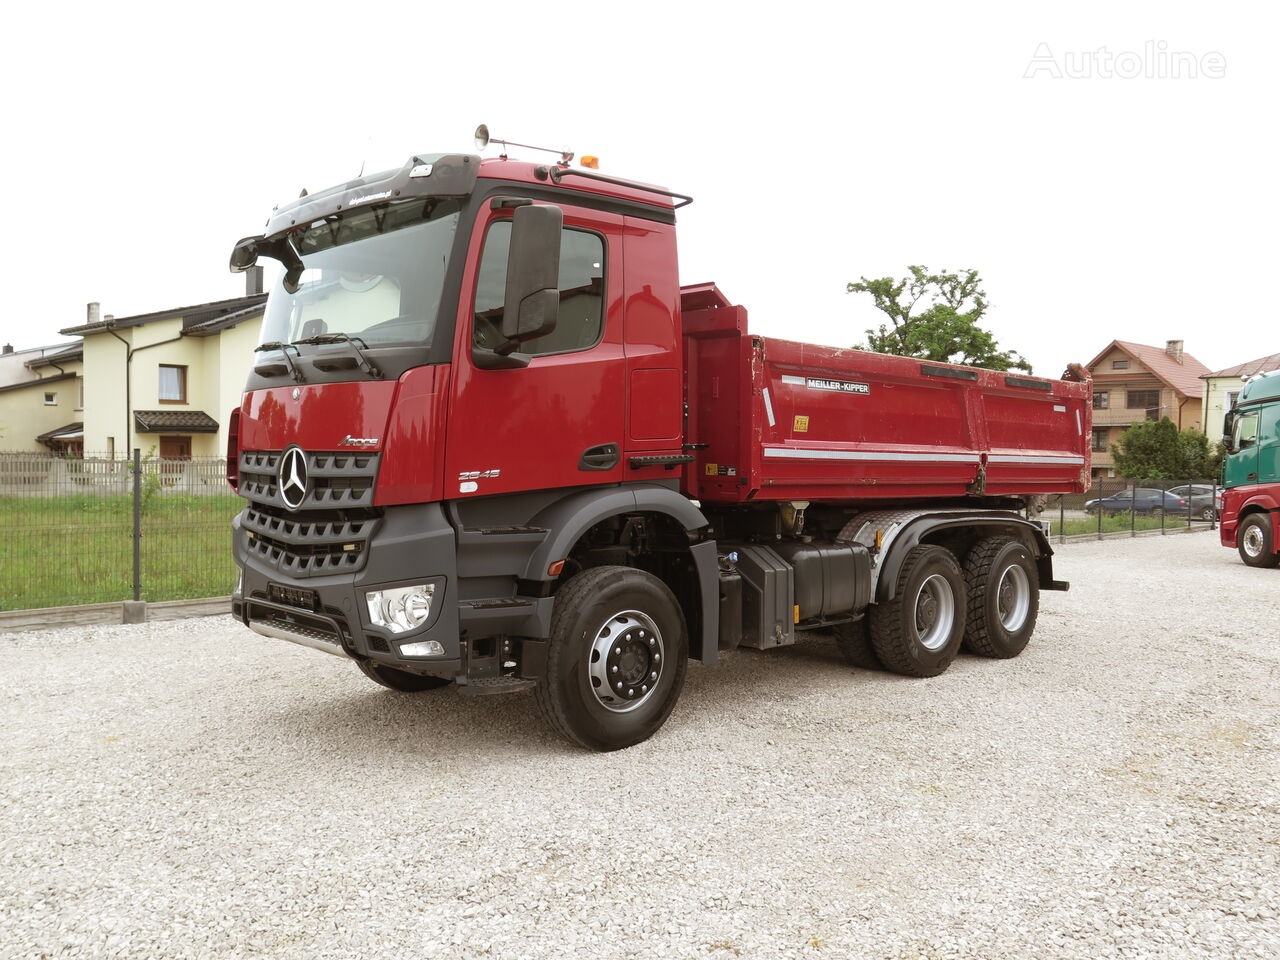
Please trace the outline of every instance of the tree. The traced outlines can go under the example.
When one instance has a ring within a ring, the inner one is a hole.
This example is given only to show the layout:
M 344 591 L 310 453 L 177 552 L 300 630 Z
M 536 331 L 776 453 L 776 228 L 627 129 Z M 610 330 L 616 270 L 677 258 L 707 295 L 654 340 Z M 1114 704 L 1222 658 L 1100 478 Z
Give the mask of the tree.
M 1205 434 L 1193 430 L 1179 431 L 1167 416 L 1158 421 L 1145 421 L 1132 424 L 1112 447 L 1117 472 L 1129 479 L 1140 481 L 1175 479 L 1200 479 L 1216 475 L 1215 457 Z
M 942 362 L 956 363 L 1001 371 L 1015 369 L 1031 372 L 1031 365 L 1015 351 L 1001 351 L 992 334 L 977 325 L 989 306 L 978 271 L 970 269 L 958 273 L 930 273 L 926 267 L 913 265 L 908 268 L 911 275 L 901 280 L 886 277 L 872 280 L 864 277 L 847 285 L 847 292 L 870 293 L 876 307 L 889 318 L 891 325 L 866 330 L 867 343 L 858 347 L 878 352 Z

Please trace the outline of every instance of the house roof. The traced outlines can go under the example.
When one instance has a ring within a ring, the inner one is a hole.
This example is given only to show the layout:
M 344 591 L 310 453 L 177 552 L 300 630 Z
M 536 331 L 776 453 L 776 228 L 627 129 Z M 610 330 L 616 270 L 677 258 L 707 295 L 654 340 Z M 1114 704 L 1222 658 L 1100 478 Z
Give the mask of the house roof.
M 39 442 L 44 442 L 48 440 L 59 438 L 66 436 L 83 436 L 83 422 L 73 422 L 37 436 L 35 439 Z
M 1193 356 L 1184 351 L 1181 363 L 1171 357 L 1163 347 L 1154 346 L 1118 340 L 1114 340 L 1086 365 L 1090 371 L 1111 351 L 1118 348 L 1137 360 L 1156 377 L 1184 396 L 1203 396 L 1201 377 L 1209 372 L 1207 367 Z
M 115 328 L 133 327 L 156 321 L 182 317 L 184 333 L 209 321 L 222 318 L 250 307 L 257 307 L 266 302 L 267 294 L 263 293 L 171 309 L 127 317 L 117 318 L 65 328 L 59 332 L 65 335 L 89 335 Z
M 144 411 L 138 410 L 133 413 L 138 432 L 157 432 L 167 430 L 179 430 L 200 433 L 216 433 L 219 428 L 218 422 L 204 411 L 167 410 L 155 411 Z
M 52 366 L 68 362 L 79 361 L 83 359 L 83 342 L 69 345 L 66 349 L 53 353 L 47 353 L 42 356 L 24 363 L 27 368 L 33 370 L 45 366 Z
M 1246 377 L 1265 372 L 1280 369 L 1280 353 L 1276 353 L 1269 356 L 1260 358 L 1217 371 L 1201 375 L 1202 379 L 1217 378 Z
M 200 323 L 187 326 L 183 331 L 184 335 L 199 337 L 211 336 L 233 327 L 246 320 L 263 314 L 263 304 L 259 302 L 250 305 L 240 310 L 204 321 Z
M 73 372 L 33 380 L 29 380 L 4 386 L 0 386 L 0 393 L 15 391 L 27 388 L 38 387 L 54 383 L 75 379 L 77 375 Z

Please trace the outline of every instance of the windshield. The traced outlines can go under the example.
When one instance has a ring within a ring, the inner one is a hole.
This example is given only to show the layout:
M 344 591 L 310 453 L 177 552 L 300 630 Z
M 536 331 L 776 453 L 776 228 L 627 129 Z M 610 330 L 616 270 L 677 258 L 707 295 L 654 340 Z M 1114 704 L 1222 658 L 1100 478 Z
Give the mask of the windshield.
M 361 338 L 370 347 L 395 343 L 428 344 L 435 328 L 449 256 L 459 218 L 458 200 L 429 198 L 336 214 L 291 232 L 289 242 L 301 258 L 303 268 L 294 293 L 287 291 L 283 268 L 268 296 L 260 343 L 288 343 L 318 336 L 340 334 Z

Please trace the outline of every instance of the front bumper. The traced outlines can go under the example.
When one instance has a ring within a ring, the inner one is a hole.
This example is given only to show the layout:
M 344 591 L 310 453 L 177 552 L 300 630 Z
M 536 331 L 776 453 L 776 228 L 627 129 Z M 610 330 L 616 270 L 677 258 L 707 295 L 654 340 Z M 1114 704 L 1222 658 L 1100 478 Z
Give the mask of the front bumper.
M 462 664 L 458 611 L 455 534 L 438 503 L 388 507 L 369 543 L 362 567 L 354 572 L 302 578 L 285 573 L 270 556 L 249 548 L 249 534 L 238 516 L 233 524 L 233 552 L 242 573 L 241 586 L 232 599 L 232 615 L 256 632 L 341 656 L 377 661 L 402 670 L 449 678 L 457 676 Z M 429 617 L 421 627 L 397 634 L 371 623 L 364 595 L 370 590 L 431 582 L 436 588 Z M 436 657 L 407 657 L 400 655 L 400 644 L 436 640 L 445 652 Z

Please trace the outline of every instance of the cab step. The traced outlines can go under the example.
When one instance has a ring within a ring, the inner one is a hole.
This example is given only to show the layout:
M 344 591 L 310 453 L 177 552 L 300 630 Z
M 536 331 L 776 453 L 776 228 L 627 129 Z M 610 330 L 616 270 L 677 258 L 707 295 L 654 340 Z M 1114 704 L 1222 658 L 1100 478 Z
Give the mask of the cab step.
M 536 681 L 532 679 L 505 676 L 501 677 L 482 678 L 471 680 L 464 685 L 460 684 L 456 687 L 460 696 L 485 696 L 519 692 L 532 689 L 536 685 Z

